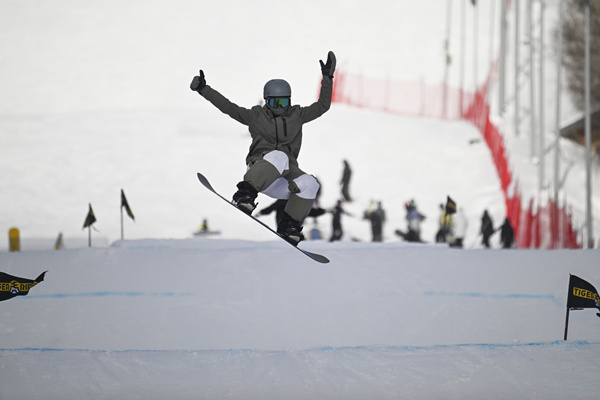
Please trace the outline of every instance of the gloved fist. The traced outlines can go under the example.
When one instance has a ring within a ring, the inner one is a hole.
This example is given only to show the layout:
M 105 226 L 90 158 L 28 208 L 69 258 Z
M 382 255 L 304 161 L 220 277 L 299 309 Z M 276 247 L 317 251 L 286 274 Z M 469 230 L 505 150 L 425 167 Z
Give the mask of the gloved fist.
M 203 71 L 201 69 L 199 72 L 199 76 L 195 76 L 192 81 L 190 85 L 190 89 L 193 91 L 197 91 L 199 93 L 206 86 L 206 82 Z
M 329 51 L 328 53 L 327 62 L 324 64 L 322 60 L 319 60 L 321 67 L 322 73 L 324 76 L 328 76 L 332 79 L 335 70 L 336 64 L 336 58 L 333 52 Z

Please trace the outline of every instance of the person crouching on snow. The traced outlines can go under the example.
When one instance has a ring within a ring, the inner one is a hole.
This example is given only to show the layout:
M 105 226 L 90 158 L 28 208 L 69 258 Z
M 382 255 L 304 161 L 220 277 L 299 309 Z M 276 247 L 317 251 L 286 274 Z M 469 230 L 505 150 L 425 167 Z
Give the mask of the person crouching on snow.
M 315 103 L 305 107 L 291 104 L 291 87 L 284 79 L 274 79 L 267 82 L 263 89 L 264 106 L 257 105 L 249 109 L 234 104 L 206 83 L 204 72 L 200 70 L 199 75 L 194 77 L 190 85 L 190 89 L 197 92 L 221 111 L 237 121 L 248 126 L 252 140 L 246 160 L 247 170 L 242 181 L 237 184 L 238 191 L 234 194 L 232 203 L 247 214 L 251 214 L 256 207 L 255 200 L 259 192 L 277 199 L 288 199 L 281 222 L 277 230 L 286 240 L 295 245 L 305 238 L 302 233 L 302 223 L 309 213 L 319 188 L 318 180 L 300 169 L 297 159 L 301 148 L 303 124 L 322 116 L 330 108 L 332 96 L 333 76 L 336 64 L 335 54 L 329 51 L 326 64 L 320 60 L 321 70 L 323 75 L 319 98 Z

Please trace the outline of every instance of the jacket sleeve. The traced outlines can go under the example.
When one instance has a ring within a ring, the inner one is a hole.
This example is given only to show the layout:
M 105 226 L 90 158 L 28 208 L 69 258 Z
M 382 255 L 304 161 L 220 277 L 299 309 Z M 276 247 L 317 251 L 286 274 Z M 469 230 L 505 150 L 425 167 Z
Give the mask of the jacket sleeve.
M 207 85 L 202 90 L 200 94 L 223 113 L 230 116 L 233 119 L 245 125 L 249 125 L 253 115 L 253 111 L 249 109 L 234 104 L 216 90 Z
M 329 110 L 331 104 L 332 98 L 333 82 L 332 78 L 323 75 L 322 79 L 320 92 L 318 100 L 314 103 L 307 107 L 302 107 L 302 118 L 303 122 L 309 122 L 319 117 Z

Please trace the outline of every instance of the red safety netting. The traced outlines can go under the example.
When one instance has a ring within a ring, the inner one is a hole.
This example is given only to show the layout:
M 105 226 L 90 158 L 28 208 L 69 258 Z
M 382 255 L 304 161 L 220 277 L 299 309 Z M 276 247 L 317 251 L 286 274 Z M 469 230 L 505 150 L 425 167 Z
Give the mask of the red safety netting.
M 395 81 L 388 78 L 386 79 L 369 78 L 362 75 L 337 71 L 334 83 L 334 90 L 333 101 L 363 108 L 410 116 L 434 118 L 461 119 L 460 106 L 460 90 L 449 87 L 444 90 L 444 84 L 429 84 L 422 82 Z
M 396 114 L 431 118 L 452 119 L 464 119 L 470 121 L 478 128 L 491 152 L 505 199 L 507 216 L 514 228 L 517 248 L 580 248 L 577 238 L 577 232 L 573 227 L 571 212 L 555 203 L 552 199 L 530 199 L 528 206 L 524 207 L 517 180 L 513 176 L 509 167 L 508 158 L 502 135 L 490 120 L 489 106 L 486 100 L 487 84 L 474 95 L 441 84 L 433 85 L 422 82 L 406 82 L 371 78 L 338 70 L 335 81 L 333 100 L 335 102 Z

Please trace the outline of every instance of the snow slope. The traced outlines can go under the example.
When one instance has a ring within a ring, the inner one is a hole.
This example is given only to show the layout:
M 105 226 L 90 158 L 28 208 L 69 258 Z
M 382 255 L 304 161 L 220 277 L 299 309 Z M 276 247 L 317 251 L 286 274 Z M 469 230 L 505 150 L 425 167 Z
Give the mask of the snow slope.
M 224 196 L 231 197 L 245 169 L 243 162 L 250 140 L 244 128 L 221 114 L 196 95 L 198 112 L 171 111 L 124 113 L 85 113 L 77 117 L 45 117 L 26 124 L 16 123 L 23 132 L 14 136 L 3 136 L 4 145 L 21 155 L 21 163 L 15 164 L 3 159 L 11 177 L 4 181 L 2 219 L 5 230 L 14 225 L 20 228 L 25 249 L 29 239 L 42 236 L 50 239 L 44 248 L 51 248 L 58 232 L 63 232 L 67 249 L 86 244 L 87 232 L 81 230 L 91 201 L 97 220 L 92 237 L 111 242 L 120 238 L 120 189 L 123 188 L 136 218 L 135 223 L 125 216 L 125 238 L 187 238 L 206 217 L 212 229 L 220 230 L 224 238 L 272 240 L 270 232 L 256 232 L 253 224 L 243 221 L 197 182 L 196 172 L 201 171 Z M 345 239 L 371 240 L 369 223 L 361 219 L 371 200 L 381 200 L 387 213 L 386 240 L 395 241 L 393 230 L 406 228 L 404 203 L 413 197 L 427 218 L 422 238 L 431 242 L 437 229 L 438 206 L 449 194 L 464 208 L 470 221 L 468 244 L 474 246 L 479 228 L 479 219 L 484 209 L 489 208 L 498 223 L 504 215 L 504 204 L 498 181 L 486 147 L 483 143 L 468 144 L 480 134 L 468 123 L 419 120 L 389 116 L 335 105 L 324 117 L 306 126 L 300 166 L 317 176 L 322 184 L 322 207 L 332 208 L 340 195 L 338 183 L 342 172 L 342 160 L 347 157 L 354 170 L 350 191 L 357 200 L 347 207 L 354 217 L 344 217 Z M 331 215 L 318 219 L 324 236 L 329 236 Z M 261 195 L 258 199 L 260 209 L 273 201 Z M 271 224 L 275 217 L 266 215 L 263 219 Z M 212 121 L 209 129 L 204 122 Z M 41 146 L 30 146 L 33 141 Z
M 123 188 L 136 216 L 136 224 L 127 221 L 126 238 L 188 238 L 204 218 L 227 237 L 269 239 L 247 231 L 208 199 L 194 180 L 199 169 L 226 195 L 230 195 L 244 170 L 243 160 L 249 143 L 245 128 L 226 117 L 187 88 L 192 76 L 203 67 L 209 83 L 238 103 L 250 106 L 259 100 L 264 81 L 281 75 L 292 83 L 295 103 L 308 104 L 316 98 L 320 73 L 318 61 L 332 49 L 336 51 L 340 68 L 365 68 L 378 76 L 393 68 L 395 76 L 439 80 L 443 72 L 438 59 L 444 32 L 445 9 L 442 2 L 419 5 L 408 1 L 392 5 L 382 2 L 346 8 L 335 2 L 306 2 L 292 13 L 288 5 L 236 1 L 207 5 L 186 1 L 119 4 L 120 13 L 113 13 L 109 3 L 63 1 L 31 7 L 13 1 L 2 16 L 0 46 L 6 55 L 0 74 L 4 89 L 0 98 L 0 169 L 6 177 L 0 181 L 0 227 L 17 226 L 25 242 L 39 237 L 53 241 L 62 231 L 67 248 L 86 244 L 86 233 L 81 230 L 90 202 L 98 220 L 96 226 L 103 244 L 120 238 L 119 193 Z M 382 201 L 389 215 L 386 239 L 394 240 L 393 230 L 404 227 L 403 203 L 413 197 L 428 217 L 424 237 L 433 240 L 439 204 L 449 193 L 467 209 L 473 226 L 470 245 L 475 243 L 477 221 L 487 207 L 499 221 L 504 215 L 502 199 L 484 146 L 467 146 L 467 141 L 480 135 L 466 124 L 446 124 L 393 118 L 333 105 L 332 112 L 307 126 L 300 165 L 323 182 L 323 207 L 332 207 L 339 196 L 338 185 L 344 157 L 349 160 L 355 171 L 352 193 L 359 199 L 350 211 L 359 217 L 372 199 Z M 369 239 L 368 223 L 349 221 L 347 238 Z M 418 43 L 410 39 L 416 28 L 413 19 L 436 21 Z M 270 32 L 264 27 L 284 18 L 291 33 Z M 347 22 L 360 14 L 372 28 L 359 30 Z M 481 168 L 483 180 L 471 194 L 472 176 Z M 272 47 L 286 49 L 274 56 Z M 325 235 L 330 222 L 323 220 Z M 471 172 L 462 172 L 467 163 Z
M 0 65 L 0 168 L 0 229 L 19 228 L 26 248 L 48 247 L 62 231 L 67 248 L 87 245 L 87 234 L 81 230 L 90 202 L 98 218 L 95 244 L 104 245 L 120 238 L 119 193 L 124 188 L 137 222 L 126 221 L 125 238 L 187 238 L 205 218 L 227 238 L 268 240 L 268 235 L 256 235 L 241 227 L 202 193 L 195 180 L 195 172 L 201 169 L 224 195 L 231 195 L 244 170 L 243 161 L 249 141 L 244 127 L 224 116 L 188 88 L 191 77 L 202 67 L 209 83 L 239 104 L 251 106 L 258 101 L 265 81 L 277 76 L 290 80 L 297 104 L 308 104 L 315 100 L 320 74 L 318 61 L 332 48 L 338 55 L 339 68 L 394 80 L 441 82 L 443 75 L 443 46 L 447 3 L 441 0 L 422 3 L 406 1 L 344 4 L 311 0 L 296 8 L 270 2 L 230 1 L 207 5 L 185 0 L 119 3 L 64 0 L 32 6 L 9 0 L 0 18 L 0 46 L 4 60 Z M 427 217 L 423 238 L 433 240 L 439 205 L 449 193 L 464 208 L 470 222 L 467 245 L 474 247 L 482 210 L 489 209 L 498 224 L 505 217 L 504 205 L 489 155 L 482 144 L 467 145 L 480 134 L 467 124 L 411 120 L 333 105 L 331 112 L 307 126 L 300 164 L 323 183 L 323 207 L 332 207 L 337 199 L 343 159 L 349 159 L 355 174 L 351 189 L 358 200 L 349 209 L 358 219 L 371 200 L 381 200 L 389 216 L 385 240 L 394 241 L 393 230 L 405 228 L 403 203 L 413 197 Z M 584 220 L 584 178 L 580 152 L 565 143 L 562 154 L 565 199 L 574 206 L 578 228 Z M 509 133 L 507 140 L 513 167 L 526 196 L 535 196 L 537 171 L 530 161 L 526 135 L 515 137 Z M 490 4 L 481 4 L 478 69 L 486 72 L 498 39 L 490 43 Z M 454 4 L 450 46 L 454 61 L 449 73 L 450 85 L 459 86 L 460 4 Z M 347 238 L 369 239 L 369 229 L 365 221 L 347 219 Z M 473 85 L 471 54 L 465 58 L 466 89 Z M 289 32 L 270 32 L 266 27 L 285 19 Z M 547 98 L 552 102 L 552 68 L 547 67 Z M 555 15 L 555 3 L 547 2 L 548 30 Z M 551 137 L 554 116 L 548 111 L 546 126 Z M 472 27 L 472 6 L 466 7 L 467 28 Z M 595 195 L 593 215 L 600 215 L 600 202 Z M 572 118 L 572 109 L 563 101 L 565 118 Z M 473 49 L 472 35 L 466 35 L 466 50 Z M 329 221 L 323 217 L 321 227 L 328 236 Z M 510 130 L 510 115 L 499 124 Z M 261 199 L 261 206 L 269 205 L 269 199 Z M 363 21 L 362 30 L 352 21 Z M 486 73 L 476 75 L 482 82 Z

